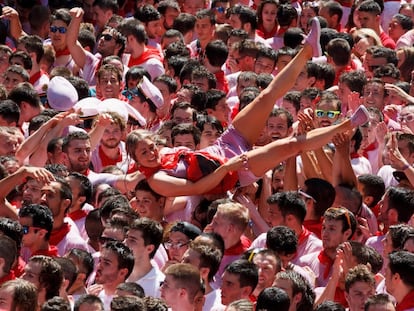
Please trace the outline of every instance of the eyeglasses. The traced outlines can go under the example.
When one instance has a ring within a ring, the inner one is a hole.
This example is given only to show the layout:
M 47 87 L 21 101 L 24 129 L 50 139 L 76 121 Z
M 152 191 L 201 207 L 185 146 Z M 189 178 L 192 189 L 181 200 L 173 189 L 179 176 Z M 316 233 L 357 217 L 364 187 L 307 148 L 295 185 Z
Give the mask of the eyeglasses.
M 67 28 L 63 27 L 51 26 L 50 29 L 51 32 L 54 33 L 58 32 L 59 30 L 59 33 L 64 34 L 67 32 Z
M 171 241 L 168 241 L 164 243 L 164 247 L 168 250 L 171 249 L 175 249 L 177 250 L 183 247 L 188 245 L 191 241 L 192 240 L 185 242 L 177 242 L 175 243 Z
M 108 242 L 117 242 L 119 241 L 113 238 L 107 237 L 100 236 L 102 237 L 99 237 L 99 242 L 102 244 L 104 244 Z
M 336 116 L 340 114 L 340 111 L 329 111 L 319 110 L 315 110 L 315 113 L 317 117 L 321 118 L 325 116 L 326 116 L 330 119 L 332 119 L 336 117 Z
M 325 214 L 328 213 L 332 213 L 336 216 L 339 216 L 344 215 L 345 217 L 349 228 L 352 228 L 350 215 L 349 211 L 345 208 L 331 207 L 326 210 Z
M 101 39 L 102 38 L 106 41 L 111 41 L 114 37 L 110 34 L 106 33 L 108 34 L 105 34 L 101 35 Z
M 304 197 L 305 202 L 308 199 L 312 200 L 315 203 L 317 203 L 316 199 L 302 190 L 300 188 L 297 192 L 303 197 Z
M 406 121 L 404 122 L 413 122 L 414 120 L 414 115 L 403 115 L 399 116 L 397 120 L 400 122 Z
M 22 231 L 24 235 L 26 235 L 30 232 L 30 228 L 33 228 L 35 231 L 36 234 L 39 230 L 44 229 L 44 228 L 37 227 L 33 226 L 29 226 L 25 225 L 23 226 L 22 227 Z

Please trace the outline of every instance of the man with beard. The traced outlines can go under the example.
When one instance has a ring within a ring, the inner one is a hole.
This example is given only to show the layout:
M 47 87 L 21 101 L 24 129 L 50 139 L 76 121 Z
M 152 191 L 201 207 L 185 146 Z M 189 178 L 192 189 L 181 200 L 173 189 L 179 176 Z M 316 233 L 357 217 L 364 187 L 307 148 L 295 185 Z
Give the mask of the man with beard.
M 119 284 L 124 282 L 128 278 L 132 271 L 134 266 L 134 256 L 130 249 L 121 242 L 115 241 L 105 243 L 102 248 L 97 269 L 95 280 L 95 284 L 88 288 L 88 293 L 97 295 L 101 299 L 104 304 L 104 310 L 110 310 L 110 304 L 114 295 L 115 295 L 116 289 Z
M 85 132 L 81 131 L 77 131 L 70 133 L 63 139 L 62 150 L 64 154 L 64 163 L 70 172 L 77 172 L 88 177 L 93 186 L 100 184 L 108 184 L 116 188 L 125 193 L 125 192 L 134 190 L 136 183 L 143 179 L 142 174 L 133 173 L 126 175 L 115 175 L 107 173 L 96 173 L 90 169 L 91 163 L 91 143 L 89 135 Z M 104 129 L 107 127 L 103 125 L 100 129 Z
M 75 225 L 71 225 L 66 218 L 69 209 L 72 203 L 72 192 L 69 184 L 65 180 L 58 178 L 45 185 L 42 189 L 42 193 L 41 204 L 47 206 L 52 213 L 53 217 L 53 230 L 52 230 L 49 242 L 51 245 L 55 245 L 58 249 L 58 255 L 63 256 L 73 248 L 79 248 L 87 251 L 88 247 L 86 243 L 80 235 L 79 231 Z
M 126 172 L 127 168 L 126 158 L 127 156 L 125 148 L 125 144 L 122 140 L 123 136 L 124 138 L 126 124 L 124 119 L 117 113 L 113 112 L 108 112 L 112 119 L 113 120 L 110 125 L 106 127 L 100 142 L 99 146 L 92 152 L 91 161 L 94 171 L 99 172 L 106 166 L 114 165 Z

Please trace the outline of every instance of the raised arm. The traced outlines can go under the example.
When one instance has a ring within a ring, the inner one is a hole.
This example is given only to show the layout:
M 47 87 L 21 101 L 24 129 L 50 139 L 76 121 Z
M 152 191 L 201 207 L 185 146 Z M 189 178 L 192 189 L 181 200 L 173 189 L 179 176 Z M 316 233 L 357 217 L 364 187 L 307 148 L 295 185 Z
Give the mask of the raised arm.
M 81 23 L 83 18 L 84 12 L 82 8 L 71 8 L 70 12 L 72 19 L 68 27 L 67 38 L 67 45 L 73 59 L 78 67 L 82 69 L 85 65 L 86 61 L 86 52 L 82 46 L 77 41 Z
M 19 15 L 17 11 L 11 7 L 7 6 L 4 6 L 2 10 L 2 14 L 1 18 L 5 18 L 9 20 L 10 22 L 10 35 L 13 39 L 17 40 L 22 36 L 26 35 L 27 34 L 23 31 L 22 26 L 20 22 Z
M 26 158 L 31 156 L 39 146 L 41 142 L 47 133 L 57 126 L 66 116 L 70 114 L 70 112 L 65 112 L 57 115 L 45 123 L 35 132 L 26 139 L 19 147 L 16 153 L 16 157 L 21 164 L 23 163 Z
M 79 124 L 80 121 L 78 113 L 72 113 L 69 111 L 60 114 L 56 116 L 52 119 L 56 124 L 49 130 L 47 132 L 41 140 L 35 147 L 35 151 L 31 155 L 29 163 L 34 166 L 43 166 L 47 161 L 47 146 L 52 139 L 57 137 L 61 137 L 64 129 L 69 126 Z
M 42 183 L 47 183 L 54 180 L 53 174 L 43 168 L 37 167 L 22 166 L 14 173 L 6 177 L 0 181 L 0 198 L 5 201 L 6 196 L 12 191 L 14 187 L 22 183 L 24 179 L 29 177 L 33 178 Z

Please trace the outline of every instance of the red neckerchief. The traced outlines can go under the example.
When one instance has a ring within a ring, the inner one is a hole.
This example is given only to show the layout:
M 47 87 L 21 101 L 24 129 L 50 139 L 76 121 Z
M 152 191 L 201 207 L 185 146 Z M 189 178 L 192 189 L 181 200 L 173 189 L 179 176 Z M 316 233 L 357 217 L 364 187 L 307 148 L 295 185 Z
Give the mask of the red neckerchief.
M 157 117 L 149 122 L 146 123 L 145 129 L 150 130 L 154 127 L 158 125 L 161 121 L 159 117 L 157 115 Z
M 231 256 L 240 255 L 244 253 L 250 247 L 251 243 L 251 242 L 248 238 L 243 235 L 242 235 L 238 243 L 235 245 L 225 250 L 224 255 Z
M 355 159 L 357 158 L 364 157 L 359 154 L 355 152 L 352 152 L 350 155 L 351 159 Z
M 6 282 L 12 280 L 14 280 L 16 278 L 13 270 L 9 270 L 11 271 L 6 275 L 1 278 L 0 279 L 0 285 L 1 285 Z
M 327 255 L 324 250 L 321 250 L 318 256 L 318 258 L 321 264 L 325 266 L 324 274 L 323 275 L 324 279 L 327 279 L 329 275 L 329 273 L 334 262 L 335 261 L 328 256 Z
M 270 32 L 268 32 L 264 29 L 263 25 L 259 25 L 258 29 L 256 31 L 257 34 L 261 37 L 265 39 L 268 39 L 274 37 L 276 34 L 278 29 L 278 25 L 276 24 L 272 29 Z
M 49 241 L 51 245 L 58 245 L 69 232 L 71 227 L 68 223 L 64 223 L 62 227 L 60 229 L 56 229 L 52 230 L 51 236 Z
M 224 91 L 227 94 L 229 91 L 229 87 L 228 82 L 225 76 L 224 71 L 220 70 L 214 74 L 216 78 L 217 82 L 217 89 Z
M 379 201 L 375 206 L 371 208 L 372 211 L 376 217 L 378 217 L 380 209 Z
M 19 255 L 17 263 L 13 268 L 13 271 L 16 277 L 20 277 L 24 272 L 24 268 L 26 264 L 26 263 Z
M 41 69 L 40 71 L 39 71 L 35 73 L 31 76 L 30 75 L 29 83 L 31 83 L 33 85 L 37 82 L 44 73 Z
M 87 211 L 81 209 L 73 212 L 69 213 L 68 212 L 68 217 L 69 217 L 74 221 L 81 219 L 87 216 L 88 215 Z
M 345 297 L 345 293 L 344 290 L 343 290 L 338 287 L 337 287 L 335 291 L 334 300 L 335 302 L 339 303 L 346 308 L 348 307 L 348 303 Z
M 371 151 L 376 150 L 378 147 L 378 142 L 376 141 L 370 144 L 365 148 L 362 151 L 362 155 L 366 158 L 368 159 L 368 152 Z
M 90 173 L 90 169 L 89 168 L 87 169 L 86 170 L 84 173 L 81 173 L 85 176 L 88 176 Z
M 304 243 L 306 239 L 310 236 L 311 232 L 312 231 L 310 231 L 303 226 L 302 227 L 302 231 L 300 235 L 298 237 L 298 245 L 300 245 Z
M 117 158 L 115 159 L 109 158 L 104 152 L 102 149 L 102 148 L 101 144 L 98 149 L 99 157 L 101 160 L 103 168 L 104 167 L 112 165 L 117 165 L 115 164 L 122 161 L 122 155 L 119 148 L 118 147 L 118 151 Z
M 144 51 L 139 57 L 135 58 L 130 57 L 128 64 L 129 69 L 130 68 L 135 65 L 140 65 L 145 62 L 152 58 L 153 58 L 157 59 L 162 62 L 162 59 L 157 49 L 151 48 L 146 47 Z
M 49 248 L 44 250 L 39 250 L 30 255 L 32 256 L 30 257 L 38 255 L 42 255 L 52 257 L 57 257 L 58 255 L 58 248 L 54 245 L 49 245 Z
M 405 296 L 401 302 L 396 305 L 396 311 L 403 311 L 405 310 L 414 308 L 414 290 L 412 290 Z
M 58 51 L 55 50 L 55 54 L 56 58 L 61 57 L 59 56 L 64 56 L 71 55 L 71 54 L 69 50 L 67 46 L 65 49 Z
M 320 239 L 321 237 L 322 221 L 320 220 L 306 220 L 303 222 L 303 226 L 307 229 L 312 232 Z

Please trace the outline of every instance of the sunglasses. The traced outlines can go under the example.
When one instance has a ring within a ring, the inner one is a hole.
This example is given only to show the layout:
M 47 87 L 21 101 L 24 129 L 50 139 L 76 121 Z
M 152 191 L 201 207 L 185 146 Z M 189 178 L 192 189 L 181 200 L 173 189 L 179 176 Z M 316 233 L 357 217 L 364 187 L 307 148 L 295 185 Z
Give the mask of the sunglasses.
M 339 112 L 341 111 L 328 111 L 320 110 L 316 110 L 315 112 L 316 116 L 320 118 L 323 117 L 327 116 L 329 119 L 333 119 L 334 118 L 341 113 Z
M 316 199 L 312 196 L 308 194 L 302 190 L 298 189 L 300 190 L 297 191 L 299 195 L 301 195 L 304 199 L 305 201 L 309 199 L 313 201 L 315 203 L 317 203 Z
M 126 90 L 122 91 L 122 95 L 126 97 L 128 100 L 132 100 L 135 97 L 139 97 L 139 93 L 137 89 L 133 89 L 131 90 Z
M 101 37 L 106 41 L 111 41 L 114 37 L 110 34 L 103 34 Z
M 402 116 L 399 116 L 398 119 L 399 122 L 404 122 L 402 121 L 409 122 L 413 122 L 414 120 L 414 115 L 406 115 Z
M 30 231 L 30 228 L 33 228 L 35 231 L 36 234 L 39 230 L 44 229 L 44 228 L 37 227 L 24 225 L 23 227 L 22 225 L 22 229 L 23 235 L 27 235 Z
M 67 32 L 67 28 L 63 27 L 51 26 L 50 29 L 51 32 L 54 33 L 58 32 L 59 30 L 59 33 L 64 34 Z

